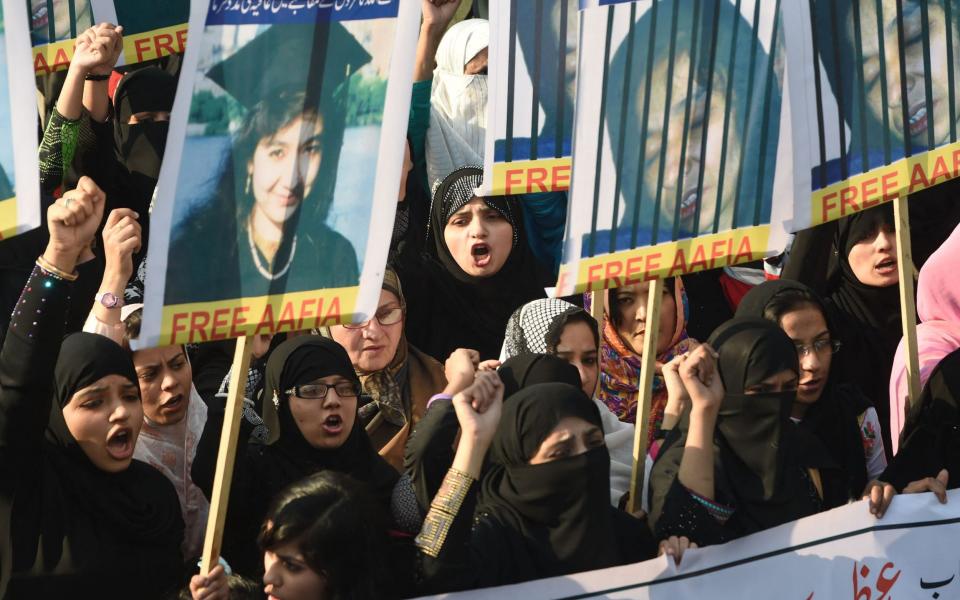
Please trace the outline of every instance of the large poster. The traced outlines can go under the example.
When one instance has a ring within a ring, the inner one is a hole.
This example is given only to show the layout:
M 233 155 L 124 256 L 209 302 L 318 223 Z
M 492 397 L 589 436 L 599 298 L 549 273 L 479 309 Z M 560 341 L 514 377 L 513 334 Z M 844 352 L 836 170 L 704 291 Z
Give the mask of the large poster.
M 490 114 L 485 153 L 484 178 L 486 193 L 496 195 L 568 190 L 570 184 L 578 33 L 577 0 L 504 0 L 490 4 L 491 37 L 489 55 Z
M 945 600 L 960 597 L 960 561 L 955 551 L 960 528 L 960 491 L 950 492 L 947 505 L 940 505 L 932 494 L 897 496 L 882 521 L 869 514 L 865 501 L 852 504 L 724 544 L 686 552 L 679 567 L 665 557 L 633 565 L 445 596 L 458 599 L 543 598 L 570 600 L 591 598 L 649 600 L 699 600 L 710 598 L 821 600 L 885 600 L 904 599 Z
M 389 244 L 400 182 L 419 13 L 417 0 L 380 0 L 362 3 L 275 3 L 248 11 L 249 2 L 211 1 L 193 9 L 190 21 L 196 45 L 188 48 L 178 91 L 151 229 L 143 344 L 198 342 L 259 333 L 302 330 L 366 316 L 375 308 Z
M 949 0 L 817 0 L 784 3 L 785 19 L 795 25 L 787 29 L 791 98 L 794 120 L 797 219 L 794 230 L 826 222 L 947 181 L 960 174 L 960 148 L 957 133 L 960 116 L 960 5 Z
M 25 6 L 21 0 L 4 0 L 0 6 L 0 241 L 39 226 L 41 218 L 38 155 L 34 149 L 38 147 L 36 101 L 30 64 L 30 41 L 25 28 L 7 25 L 26 22 L 27 16 Z M 28 151 L 15 152 L 17 147 Z
M 72 57 L 75 40 L 78 34 L 97 23 L 107 22 L 122 25 L 124 29 L 124 51 L 118 61 L 118 65 L 133 64 L 184 52 L 187 34 L 187 20 L 190 8 L 190 0 L 22 0 L 29 5 L 30 13 L 29 17 L 34 69 L 38 76 L 66 69 Z M 243 4 L 252 5 L 259 3 L 247 1 Z
M 559 295 L 625 285 L 647 279 L 748 262 L 780 251 L 786 240 L 784 222 L 790 217 L 792 192 L 789 117 L 784 101 L 784 42 L 779 0 L 722 0 L 707 3 L 693 0 L 624 1 L 600 0 L 582 9 L 572 192 L 558 291 Z

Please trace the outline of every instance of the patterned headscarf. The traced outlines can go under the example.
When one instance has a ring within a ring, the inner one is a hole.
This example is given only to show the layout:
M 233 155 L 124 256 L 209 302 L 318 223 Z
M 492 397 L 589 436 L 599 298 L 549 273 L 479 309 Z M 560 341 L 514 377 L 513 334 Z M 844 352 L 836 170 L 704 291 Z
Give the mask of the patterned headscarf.
M 552 354 L 559 341 L 562 330 L 574 315 L 582 314 L 589 316 L 583 309 L 560 299 L 546 298 L 529 302 L 515 311 L 507 323 L 506 334 L 500 357 L 501 363 L 518 355 L 532 354 Z M 598 337 L 596 322 L 590 317 L 589 321 L 592 325 L 595 337 Z
M 619 334 L 611 316 L 608 290 L 605 294 L 606 302 L 600 350 L 601 369 L 598 396 L 621 421 L 635 423 L 638 399 L 638 389 L 642 360 L 640 354 L 632 350 Z M 674 281 L 674 298 L 676 305 L 676 325 L 669 345 L 665 351 L 656 357 L 657 372 L 653 379 L 653 396 L 648 434 L 650 444 L 662 422 L 667 396 L 665 382 L 659 370 L 677 355 L 697 347 L 700 343 L 687 335 L 686 326 L 689 316 L 689 305 L 681 279 L 677 277 Z M 589 307 L 589 293 L 585 300 Z

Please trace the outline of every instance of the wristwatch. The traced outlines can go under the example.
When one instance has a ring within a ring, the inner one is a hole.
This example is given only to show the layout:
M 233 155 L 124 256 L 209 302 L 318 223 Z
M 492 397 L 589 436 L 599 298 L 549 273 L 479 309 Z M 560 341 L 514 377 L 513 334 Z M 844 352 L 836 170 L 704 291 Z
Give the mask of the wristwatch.
M 108 291 L 106 292 L 99 293 L 95 296 L 95 300 L 108 309 L 121 308 L 124 304 L 123 299 Z

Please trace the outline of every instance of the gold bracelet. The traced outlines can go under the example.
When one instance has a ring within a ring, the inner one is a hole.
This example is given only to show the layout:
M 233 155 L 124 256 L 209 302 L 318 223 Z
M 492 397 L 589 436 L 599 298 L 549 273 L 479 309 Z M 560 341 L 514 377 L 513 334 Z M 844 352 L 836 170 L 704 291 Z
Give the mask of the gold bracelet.
M 420 532 L 415 540 L 416 546 L 424 553 L 435 558 L 439 556 L 449 531 L 475 479 L 468 474 L 450 467 L 441 486 L 432 502 L 431 507 L 425 518 Z
M 53 265 L 42 256 L 37 259 L 36 263 L 43 271 L 55 277 L 68 281 L 76 281 L 78 277 L 78 273 L 76 271 L 71 274 L 61 270 Z

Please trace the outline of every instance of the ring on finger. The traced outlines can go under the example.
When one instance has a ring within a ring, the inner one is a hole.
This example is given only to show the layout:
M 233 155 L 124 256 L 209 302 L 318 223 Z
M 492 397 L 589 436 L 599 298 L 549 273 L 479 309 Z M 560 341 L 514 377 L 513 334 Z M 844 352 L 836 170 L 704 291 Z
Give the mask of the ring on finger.
M 72 199 L 73 198 L 68 197 L 64 197 L 63 200 L 63 204 L 64 208 L 68 208 Z

